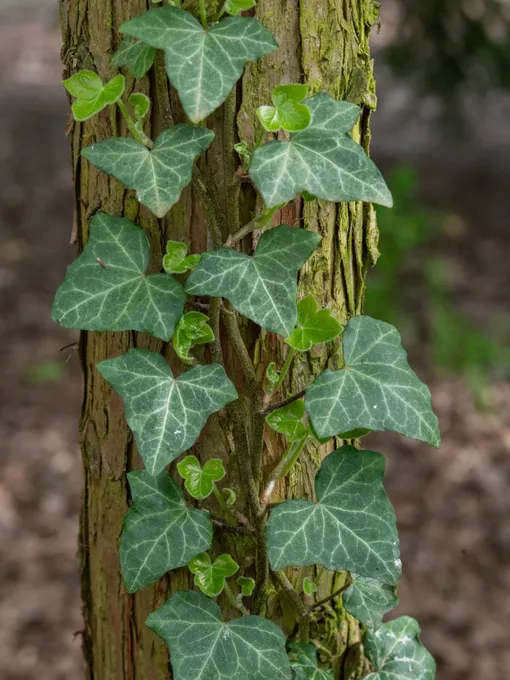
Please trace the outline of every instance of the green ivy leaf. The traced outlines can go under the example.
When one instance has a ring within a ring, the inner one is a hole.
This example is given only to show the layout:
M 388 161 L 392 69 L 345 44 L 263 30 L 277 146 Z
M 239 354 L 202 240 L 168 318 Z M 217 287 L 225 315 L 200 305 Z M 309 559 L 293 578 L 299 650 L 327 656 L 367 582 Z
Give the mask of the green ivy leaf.
M 277 86 L 273 91 L 272 96 L 273 106 L 262 106 L 257 109 L 257 115 L 263 126 L 269 132 L 277 132 L 281 129 L 291 132 L 295 132 L 303 130 L 309 126 L 312 120 L 312 115 L 310 110 L 307 105 L 300 103 L 307 97 L 308 91 L 308 85 L 294 84 Z
M 286 439 L 290 442 L 295 442 L 301 440 L 307 435 L 309 430 L 302 421 L 305 414 L 305 406 L 303 400 L 297 400 L 287 405 L 272 412 L 266 417 L 266 421 L 271 428 L 280 433 L 285 435 Z
M 239 565 L 227 554 L 221 554 L 212 564 L 210 556 L 206 553 L 202 553 L 191 559 L 188 565 L 190 572 L 194 574 L 194 583 L 206 596 L 213 598 L 219 596 L 226 586 L 226 579 L 234 575 L 239 569 Z
M 285 650 L 285 637 L 279 628 L 271 621 L 259 616 L 243 616 L 226 623 L 222 621 L 220 609 L 216 602 L 195 591 L 177 592 L 165 605 L 149 615 L 147 622 L 148 627 L 165 640 L 170 650 L 170 656 L 175 680 L 265 680 L 290 680 L 290 666 Z
M 289 653 L 291 664 L 293 680 L 333 680 L 334 675 L 332 670 L 323 670 L 318 667 L 317 652 L 316 648 L 312 644 L 304 643 L 289 643 Z
M 240 12 L 249 10 L 256 5 L 256 0 L 227 0 L 225 7 L 226 12 L 231 15 L 238 15 Z
M 409 617 L 401 617 L 382 625 L 376 632 L 368 630 L 364 637 L 364 646 L 366 654 L 375 667 L 375 671 L 364 676 L 363 680 L 405 680 L 434 680 L 436 667 L 434 659 L 419 640 L 420 628 L 417 622 Z
M 234 145 L 234 149 L 237 153 L 243 162 L 245 166 L 249 166 L 251 162 L 252 154 L 249 146 L 247 142 L 243 141 Z
M 182 491 L 166 471 L 153 478 L 146 471 L 128 472 L 128 478 L 134 502 L 126 514 L 120 542 L 120 557 L 122 571 L 128 592 L 132 593 L 157 581 L 168 571 L 184 566 L 198 553 L 210 548 L 212 540 L 212 526 L 208 512 L 186 507 Z
M 207 295 L 227 298 L 239 312 L 267 330 L 286 336 L 295 328 L 297 317 L 296 298 L 297 292 L 296 273 L 308 259 L 321 240 L 319 234 L 301 229 L 294 229 L 287 226 L 280 226 L 263 233 L 254 256 L 250 257 L 231 248 L 221 248 L 210 253 L 204 253 L 197 268 L 191 275 L 186 284 L 187 293 L 193 295 Z
M 171 273 L 176 273 L 181 274 L 193 269 L 197 266 L 200 260 L 201 256 L 197 254 L 187 256 L 188 249 L 185 243 L 182 242 L 169 240 L 167 243 L 166 254 L 163 259 L 163 266 L 166 272 Z
M 207 316 L 198 312 L 188 312 L 179 320 L 172 342 L 177 355 L 185 362 L 191 361 L 191 357 L 189 356 L 189 352 L 194 346 L 208 343 L 214 341 L 214 334 L 211 328 L 208 324 L 209 320 Z
M 77 98 L 72 107 L 73 114 L 76 121 L 84 121 L 90 118 L 99 112 L 108 105 L 116 103 L 121 97 L 124 92 L 125 86 L 125 78 L 121 75 L 116 76 L 105 85 L 97 74 L 88 70 L 82 70 L 63 82 L 64 86 L 71 95 Z
M 183 189 L 190 183 L 194 161 L 210 144 L 214 136 L 213 131 L 184 124 L 178 124 L 160 134 L 154 143 L 152 150 L 131 138 L 111 138 L 84 148 L 81 154 L 99 169 L 116 177 L 128 188 L 136 190 L 139 201 L 146 206 L 158 217 L 162 218 L 178 200 Z
M 242 577 L 237 578 L 237 582 L 241 589 L 241 593 L 243 597 L 249 597 L 253 594 L 256 584 L 255 579 L 248 577 Z
M 99 331 L 111 331 L 134 330 L 149 333 L 166 341 L 172 337 L 176 323 L 183 313 L 186 297 L 182 285 L 170 275 L 160 273 L 149 276 L 145 274 L 150 258 L 150 245 L 144 231 L 125 218 L 113 217 L 100 212 L 95 215 L 91 223 L 89 240 L 80 257 L 68 267 L 66 277 L 56 294 L 52 312 L 52 319 L 65 327 Z
M 274 387 L 277 383 L 279 379 L 280 373 L 277 371 L 275 362 L 270 362 L 267 367 L 266 372 L 266 380 L 270 387 Z
M 379 628 L 382 624 L 383 616 L 398 605 L 398 598 L 395 591 L 395 586 L 387 584 L 372 578 L 363 577 L 352 574 L 353 582 L 343 593 L 343 605 L 348 612 L 368 628 L 375 629 Z
M 377 578 L 388 583 L 397 583 L 401 572 L 395 514 L 382 485 L 385 462 L 383 455 L 370 451 L 359 451 L 351 446 L 345 446 L 330 454 L 323 462 L 315 480 L 315 485 L 318 503 L 299 500 L 286 501 L 272 510 L 266 531 L 270 561 L 273 569 L 279 570 L 289 566 L 305 566 L 320 564 L 333 571 L 354 571 L 361 575 Z
M 136 78 L 142 78 L 150 69 L 153 65 L 156 53 L 156 49 L 140 41 L 136 40 L 131 37 L 124 37 L 118 50 L 114 55 L 112 59 L 112 65 L 119 67 L 127 67 Z
M 213 491 L 216 482 L 224 478 L 226 473 L 221 459 L 209 459 L 202 468 L 199 460 L 195 456 L 191 455 L 185 457 L 177 466 L 179 473 L 185 481 L 185 487 L 192 497 L 196 499 L 204 499 L 210 496 Z
M 223 487 L 223 492 L 227 506 L 234 506 L 236 502 L 237 498 L 237 494 L 236 493 L 233 489 L 227 487 Z
M 301 300 L 297 305 L 298 317 L 298 326 L 285 341 L 288 344 L 293 348 L 299 351 L 309 351 L 313 345 L 329 342 L 338 336 L 342 331 L 342 325 L 331 315 L 331 311 L 328 309 L 319 310 L 318 304 L 312 294 Z
M 305 577 L 303 581 L 303 590 L 304 594 L 310 597 L 316 592 L 317 592 L 318 588 L 317 584 L 309 577 Z
M 149 97 L 142 93 L 132 93 L 129 98 L 129 104 L 132 106 L 135 117 L 138 120 L 143 120 L 149 111 L 151 102 Z
M 359 115 L 359 107 L 344 101 L 336 101 L 323 92 L 306 101 L 314 119 L 307 129 L 291 135 L 290 141 L 272 141 L 261 146 L 254 152 L 249 174 L 261 193 L 268 208 L 286 203 L 304 191 L 322 199 L 333 201 L 369 201 L 392 207 L 392 197 L 379 171 L 360 145 L 356 143 L 348 133 L 354 125 Z
M 162 355 L 143 349 L 131 349 L 123 356 L 103 361 L 97 366 L 102 375 L 120 395 L 124 401 L 128 425 L 132 429 L 141 456 L 149 473 L 155 476 L 169 463 L 194 444 L 209 416 L 237 398 L 236 390 L 228 378 L 223 367 L 216 364 L 195 367 L 175 378 Z
M 272 35 L 256 18 L 230 17 L 206 30 L 189 12 L 177 7 L 166 6 L 160 9 L 154 9 L 144 13 L 120 27 L 121 32 L 134 36 L 155 47 L 165 50 L 166 69 L 172 85 L 176 88 L 185 112 L 192 122 L 199 123 L 223 103 L 242 73 L 245 63 L 268 54 L 278 47 Z
M 365 428 L 376 431 L 396 431 L 408 437 L 425 441 L 434 446 L 439 446 L 440 436 L 437 418 L 432 410 L 430 390 L 420 381 L 407 362 L 407 354 L 401 344 L 401 337 L 393 326 L 366 316 L 358 316 L 351 319 L 343 335 L 344 368 L 337 371 L 325 371 L 308 388 L 305 399 L 306 409 L 319 436 L 332 436 L 358 428 Z

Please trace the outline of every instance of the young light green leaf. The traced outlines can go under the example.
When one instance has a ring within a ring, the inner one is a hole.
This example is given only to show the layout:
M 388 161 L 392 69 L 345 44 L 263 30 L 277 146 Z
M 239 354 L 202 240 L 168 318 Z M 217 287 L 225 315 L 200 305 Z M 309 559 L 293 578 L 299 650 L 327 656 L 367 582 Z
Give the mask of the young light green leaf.
M 169 463 L 194 444 L 209 416 L 237 398 L 236 390 L 228 378 L 223 367 L 217 364 L 198 366 L 175 378 L 162 355 L 143 349 L 131 349 L 126 355 L 100 362 L 98 368 L 102 375 L 121 396 L 125 405 L 127 421 L 134 434 L 138 449 L 148 471 L 152 475 L 156 475 Z
M 382 624 L 383 616 L 398 605 L 398 598 L 395 591 L 395 586 L 383 583 L 375 579 L 358 576 L 352 573 L 353 583 L 343 592 L 343 605 L 348 612 L 368 628 L 375 629 L 379 628 Z
M 138 471 L 127 474 L 133 497 L 133 503 L 126 514 L 120 544 L 120 557 L 122 571 L 128 592 L 132 593 L 153 583 L 169 571 L 186 565 L 193 556 L 210 548 L 212 540 L 212 526 L 208 512 L 186 507 L 182 491 L 165 470 L 156 477 L 152 477 L 145 471 Z
M 285 204 L 304 191 L 322 199 L 333 201 L 369 201 L 392 207 L 392 198 L 381 174 L 360 145 L 355 142 L 349 134 L 359 115 L 359 107 L 344 101 L 335 101 L 327 94 L 321 93 L 305 101 L 314 119 L 307 129 L 292 134 L 289 141 L 272 141 L 260 147 L 254 152 L 249 174 L 262 194 L 267 207 Z
M 199 123 L 222 104 L 241 75 L 246 62 L 267 55 L 278 47 L 272 35 L 256 18 L 230 17 L 205 30 L 193 15 L 181 8 L 167 6 L 144 13 L 120 27 L 121 32 L 136 37 L 153 46 L 165 50 L 166 69 L 172 85 L 176 88 L 185 111 L 192 122 Z
M 213 491 L 216 482 L 224 478 L 226 473 L 221 459 L 209 459 L 202 468 L 199 460 L 195 456 L 191 455 L 185 457 L 177 466 L 179 473 L 185 480 L 185 487 L 192 497 L 198 499 L 204 499 L 210 496 Z
M 126 66 L 136 78 L 142 78 L 149 70 L 153 65 L 156 53 L 155 48 L 131 37 L 125 37 L 122 42 L 118 50 L 114 55 L 112 59 L 112 65 L 119 67 Z
M 82 70 L 63 82 L 64 86 L 71 95 L 77 98 L 72 107 L 73 114 L 76 121 L 84 121 L 90 118 L 99 112 L 108 105 L 114 104 L 119 100 L 123 93 L 125 88 L 125 78 L 121 75 L 116 76 L 105 85 L 96 73 L 86 70 Z
M 266 379 L 270 387 L 272 387 L 277 384 L 280 374 L 277 370 L 275 362 L 270 362 L 267 367 L 266 372 Z
M 285 435 L 288 442 L 295 442 L 301 440 L 307 435 L 308 429 L 302 421 L 305 414 L 305 406 L 303 400 L 297 400 L 287 405 L 272 412 L 266 417 L 266 421 L 271 428 L 280 433 Z
M 149 264 L 150 246 L 144 231 L 125 218 L 114 217 L 98 212 L 91 222 L 89 240 L 79 258 L 68 267 L 66 278 L 57 291 L 52 312 L 53 320 L 65 327 L 99 331 L 135 330 L 149 333 L 166 341 L 172 337 L 176 323 L 182 315 L 186 298 L 182 285 L 171 276 L 160 273 L 147 276 L 145 272 Z
M 289 643 L 289 653 L 292 671 L 292 680 L 333 680 L 334 675 L 332 670 L 323 670 L 318 667 L 317 652 L 316 648 L 312 644 L 304 643 Z
M 312 294 L 301 300 L 297 305 L 298 317 L 298 326 L 285 341 L 288 344 L 293 348 L 299 351 L 308 351 L 314 345 L 332 341 L 335 338 L 342 332 L 342 326 L 331 314 L 330 309 L 323 309 L 319 310 L 318 304 Z
M 318 503 L 299 500 L 286 501 L 272 510 L 266 531 L 270 563 L 276 571 L 289 566 L 305 566 L 320 564 L 333 571 L 354 571 L 361 575 L 377 578 L 387 583 L 397 584 L 401 571 L 398 537 L 394 512 L 382 485 L 385 463 L 383 455 L 370 451 L 359 451 L 351 446 L 344 446 L 329 455 L 323 462 L 315 480 Z
M 318 588 L 317 584 L 309 577 L 305 577 L 303 581 L 303 591 L 305 595 L 309 597 L 313 596 L 314 593 L 317 592 Z
M 169 240 L 167 243 L 166 254 L 163 259 L 163 266 L 166 272 L 171 273 L 177 273 L 181 274 L 193 269 L 198 265 L 201 256 L 199 254 L 195 254 L 187 256 L 188 249 L 185 243 L 182 242 Z
M 262 106 L 258 108 L 256 112 L 265 130 L 272 132 L 277 132 L 281 129 L 291 132 L 295 132 L 303 130 L 309 126 L 312 120 L 312 115 L 310 110 L 306 104 L 300 103 L 307 97 L 308 91 L 308 86 L 299 84 L 292 84 L 277 86 L 273 91 L 272 96 L 273 106 Z
M 157 217 L 163 217 L 178 200 L 183 189 L 191 180 L 193 165 L 196 157 L 208 148 L 214 136 L 213 131 L 185 124 L 178 124 L 160 134 L 154 143 L 152 150 L 131 138 L 111 138 L 84 148 L 82 154 L 99 169 L 115 176 L 128 188 L 136 190 L 138 199 L 142 204 L 147 206 Z
M 199 312 L 188 312 L 179 320 L 172 342 L 177 355 L 185 362 L 189 362 L 191 359 L 189 352 L 194 346 L 208 343 L 214 341 L 214 334 L 211 328 L 208 324 L 209 318 L 205 315 Z
M 239 565 L 227 554 L 221 554 L 212 564 L 210 556 L 206 553 L 202 553 L 191 559 L 188 565 L 189 570 L 194 574 L 194 583 L 206 596 L 213 598 L 219 596 L 225 587 L 227 578 L 233 576 L 239 569 Z
M 226 623 L 222 621 L 221 610 L 216 603 L 201 593 L 190 591 L 176 593 L 165 605 L 149 615 L 147 622 L 148 627 L 165 640 L 169 647 L 174 680 L 264 680 L 291 680 L 290 666 L 285 649 L 285 638 L 278 626 L 268 619 L 258 616 L 243 616 Z
M 149 98 L 145 94 L 141 93 L 132 93 L 129 98 L 129 104 L 132 106 L 135 117 L 138 120 L 143 120 L 149 111 L 151 102 Z
M 225 7 L 226 12 L 231 15 L 238 15 L 240 12 L 249 10 L 256 5 L 256 0 L 227 0 Z
M 365 428 L 376 431 L 396 431 L 408 437 L 425 441 L 434 446 L 439 446 L 440 436 L 437 418 L 432 410 L 430 390 L 419 379 L 409 366 L 399 333 L 393 326 L 366 316 L 352 317 L 343 335 L 344 368 L 337 371 L 325 371 L 308 388 L 305 399 L 306 409 L 319 436 L 332 436 L 358 428 Z
M 240 157 L 246 167 L 250 166 L 252 155 L 251 151 L 247 142 L 243 141 L 234 145 L 234 149 Z
M 404 616 L 384 624 L 376 632 L 368 630 L 364 637 L 364 646 L 366 654 L 375 667 L 375 671 L 364 676 L 362 680 L 416 680 L 434 680 L 436 668 L 435 661 L 419 639 L 420 627 L 414 619 Z
M 203 255 L 197 268 L 193 271 L 186 284 L 187 293 L 193 295 L 207 295 L 227 298 L 239 312 L 267 330 L 287 336 L 296 325 L 297 317 L 296 298 L 297 292 L 296 273 L 308 259 L 321 240 L 319 234 L 301 229 L 294 229 L 287 226 L 280 226 L 263 233 L 254 256 L 250 257 L 231 248 L 222 248 Z
M 256 584 L 255 580 L 253 578 L 240 576 L 242 577 L 237 578 L 237 582 L 241 589 L 241 593 L 243 597 L 249 597 L 253 594 Z

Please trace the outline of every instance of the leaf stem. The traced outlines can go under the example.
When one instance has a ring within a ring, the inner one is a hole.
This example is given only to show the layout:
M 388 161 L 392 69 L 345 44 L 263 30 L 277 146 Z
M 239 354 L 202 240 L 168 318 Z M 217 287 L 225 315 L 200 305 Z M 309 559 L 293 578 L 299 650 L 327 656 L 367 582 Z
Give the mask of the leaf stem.
M 261 128 L 257 137 L 253 150 L 254 151 L 258 148 L 259 148 L 264 138 L 266 131 L 265 129 L 262 125 Z
M 304 448 L 308 439 L 309 433 L 299 441 L 290 443 L 284 453 L 281 459 L 272 471 L 268 480 L 261 498 L 261 512 L 265 511 L 270 500 L 271 495 L 278 481 L 286 477 L 298 459 Z
M 204 0 L 200 0 L 200 13 L 202 25 L 204 29 L 207 29 L 207 20 L 206 1 Z
M 334 599 L 340 595 L 351 585 L 351 580 L 349 576 L 346 583 L 340 588 L 334 592 L 330 595 L 315 603 L 310 607 L 310 611 L 320 607 L 327 603 L 331 600 Z
M 136 140 L 149 148 L 152 148 L 152 141 L 144 134 L 139 132 L 124 103 L 120 99 L 116 102 L 122 114 L 126 121 L 128 128 Z
M 282 589 L 287 595 L 292 605 L 298 614 L 299 616 L 299 630 L 301 642 L 309 642 L 310 634 L 310 626 L 309 617 L 310 611 L 294 588 L 284 572 L 282 571 L 275 571 L 273 573 L 278 583 Z
M 297 400 L 302 398 L 306 394 L 307 388 L 305 388 L 297 393 L 281 401 L 270 404 L 265 407 L 264 411 L 264 415 L 267 415 L 275 410 L 277 410 L 286 406 Z
M 224 245 L 227 246 L 231 246 L 238 242 L 255 230 L 264 228 L 270 223 L 274 215 L 281 209 L 282 205 L 271 208 L 267 208 L 259 215 L 245 225 L 229 238 Z
M 223 2 L 225 3 L 223 5 L 214 18 L 214 22 L 218 22 L 226 12 L 227 2 Z
M 294 348 L 290 348 L 283 366 L 277 381 L 271 389 L 271 393 L 276 393 L 280 388 L 289 370 L 293 360 L 297 352 Z
M 232 606 L 239 610 L 245 616 L 250 615 L 244 604 L 241 600 L 237 600 L 227 582 L 225 582 L 225 586 L 224 590 Z
M 234 520 L 234 521 L 238 521 L 242 524 L 252 532 L 253 530 L 249 521 L 247 517 L 240 512 L 235 508 L 228 506 L 222 493 L 215 484 L 213 488 L 213 492 L 216 499 L 218 503 L 227 516 Z

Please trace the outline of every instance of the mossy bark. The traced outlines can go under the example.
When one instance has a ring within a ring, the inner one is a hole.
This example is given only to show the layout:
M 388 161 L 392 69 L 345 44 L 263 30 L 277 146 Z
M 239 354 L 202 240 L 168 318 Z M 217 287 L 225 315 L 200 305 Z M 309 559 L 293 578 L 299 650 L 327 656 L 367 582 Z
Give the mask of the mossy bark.
M 119 567 L 118 542 L 129 498 L 125 472 L 141 464 L 124 417 L 122 404 L 96 370 L 96 363 L 137 346 L 163 352 L 176 370 L 180 370 L 169 346 L 140 333 L 84 333 L 80 345 L 84 384 L 80 437 L 84 474 L 80 540 L 80 562 L 84 620 L 83 642 L 87 680 L 161 680 L 170 676 L 167 651 L 159 639 L 143 625 L 147 615 L 175 591 L 192 586 L 185 569 L 132 596 L 126 593 Z M 258 0 L 257 15 L 279 40 L 279 51 L 250 66 L 226 106 L 209 118 L 208 125 L 215 129 L 216 139 L 202 166 L 217 188 L 226 213 L 223 235 L 236 221 L 235 197 L 239 195 L 239 213 L 247 218 L 256 205 L 252 187 L 243 183 L 239 192 L 231 191 L 237 160 L 231 146 L 239 139 L 253 140 L 254 108 L 270 101 L 271 87 L 283 82 L 309 82 L 313 91 L 322 90 L 361 105 L 362 113 L 356 135 L 368 150 L 370 114 L 376 104 L 369 49 L 369 33 L 377 18 L 377 4 L 370 0 Z M 73 237 L 80 252 L 87 240 L 90 218 L 99 210 L 128 217 L 144 228 L 153 247 L 152 269 L 158 270 L 166 238 L 188 241 L 195 253 L 210 247 L 201 202 L 191 187 L 185 190 L 179 203 L 164 220 L 158 220 L 140 206 L 134 195 L 113 178 L 98 172 L 79 155 L 83 147 L 110 136 L 128 134 L 113 106 L 86 123 L 68 122 L 76 195 Z M 366 266 L 377 257 L 377 231 L 370 207 L 357 203 L 295 202 L 279 215 L 278 222 L 299 223 L 322 234 L 322 245 L 300 274 L 300 289 L 333 307 L 342 322 L 362 310 Z M 149 8 L 148 0 L 60 0 L 65 76 L 87 67 L 106 79 L 116 74 L 109 61 L 120 41 L 118 26 Z M 361 675 L 364 663 L 358 626 L 335 601 L 315 613 L 311 635 L 335 658 L 336 678 L 353 680 Z M 128 75 L 127 92 L 142 91 L 150 95 L 154 106 L 145 131 L 153 137 L 161 130 L 185 119 L 174 91 L 168 87 L 161 56 L 148 76 L 136 82 Z M 230 470 L 229 486 L 239 487 L 231 424 L 227 413 L 211 419 L 194 450 L 202 459 L 222 455 Z M 327 451 L 311 448 L 277 493 L 278 497 L 312 497 L 316 466 Z M 270 360 L 282 361 L 283 345 L 276 337 L 247 325 L 242 329 L 255 356 L 257 372 L 262 376 Z M 329 362 L 335 364 L 334 347 L 329 354 L 323 349 L 297 360 L 285 388 L 298 391 Z M 253 567 L 253 547 L 249 539 L 219 533 L 215 539 L 222 549 L 233 552 L 248 575 Z M 296 616 L 284 596 L 271 595 L 267 610 L 291 635 L 296 626 Z M 222 339 L 227 370 L 242 392 L 242 371 L 224 333 Z M 269 469 L 282 452 L 283 441 L 269 432 L 265 437 L 264 470 Z M 340 585 L 344 575 L 334 577 L 323 574 L 318 597 L 325 597 Z M 288 575 L 297 585 L 307 572 L 295 570 Z M 248 251 L 253 244 L 250 237 L 242 243 Z

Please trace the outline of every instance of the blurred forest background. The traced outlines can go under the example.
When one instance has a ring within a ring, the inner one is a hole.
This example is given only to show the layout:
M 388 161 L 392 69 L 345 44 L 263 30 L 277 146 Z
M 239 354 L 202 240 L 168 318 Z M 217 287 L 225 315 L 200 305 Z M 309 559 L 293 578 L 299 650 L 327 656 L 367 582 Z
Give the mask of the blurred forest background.
M 388 456 L 387 490 L 395 505 L 401 533 L 404 570 L 398 614 L 411 614 L 421 622 L 424 640 L 438 660 L 438 680 L 501 680 L 510 668 L 510 266 L 509 192 L 510 180 L 510 2 L 504 0 L 383 0 L 380 32 L 373 37 L 380 108 L 373 119 L 373 156 L 388 178 L 395 197 L 395 210 L 379 209 L 381 259 L 369 278 L 367 313 L 398 325 L 418 373 L 432 385 L 434 403 L 442 424 L 443 444 L 439 451 L 389 435 L 370 435 L 370 442 Z M 0 0 L 0 546 L 0 677 L 4 680 L 77 680 L 82 679 L 79 631 L 81 627 L 76 554 L 81 467 L 75 439 L 80 403 L 80 377 L 77 357 L 61 347 L 76 340 L 78 334 L 58 329 L 50 320 L 51 301 L 75 250 L 69 243 L 72 226 L 72 191 L 66 128 L 67 104 L 60 82 L 60 40 L 55 0 Z

